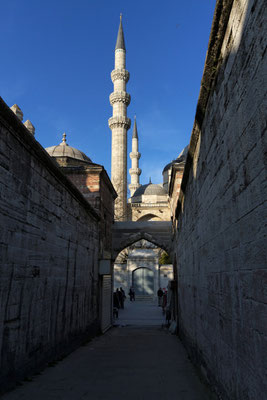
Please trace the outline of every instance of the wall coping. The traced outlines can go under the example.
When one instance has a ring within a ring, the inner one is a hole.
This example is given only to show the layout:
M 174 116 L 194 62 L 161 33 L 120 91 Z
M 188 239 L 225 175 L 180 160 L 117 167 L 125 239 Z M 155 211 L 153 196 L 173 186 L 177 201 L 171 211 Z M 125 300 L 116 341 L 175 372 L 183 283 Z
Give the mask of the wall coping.
M 207 104 L 211 93 L 212 93 L 217 74 L 222 61 L 220 55 L 233 3 L 233 0 L 217 0 L 211 30 L 204 68 L 196 110 L 195 118 L 191 135 L 182 181 L 180 193 L 175 213 L 175 216 L 177 220 L 181 211 L 187 184 L 189 180 L 190 171 L 193 164 L 193 160 L 199 138 L 199 134 L 201 130 L 206 111 Z

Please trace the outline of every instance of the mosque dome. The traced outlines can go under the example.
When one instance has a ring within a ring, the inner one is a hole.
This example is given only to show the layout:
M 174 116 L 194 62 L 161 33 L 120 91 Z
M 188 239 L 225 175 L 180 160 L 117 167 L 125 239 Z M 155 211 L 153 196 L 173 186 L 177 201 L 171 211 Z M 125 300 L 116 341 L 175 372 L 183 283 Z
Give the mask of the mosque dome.
M 166 195 L 167 193 L 165 189 L 160 185 L 159 184 L 155 184 L 149 183 L 150 184 L 143 185 L 138 188 L 135 192 L 133 196 L 134 197 L 144 195 Z
M 66 133 L 63 134 L 62 142 L 58 145 L 49 147 L 45 149 L 50 156 L 53 157 L 57 158 L 66 157 L 85 162 L 93 163 L 92 162 L 90 158 L 86 156 L 86 154 L 75 148 L 70 146 L 66 143 Z
M 158 184 L 154 184 L 150 181 L 148 184 L 140 186 L 134 193 L 132 197 L 131 198 L 131 203 L 149 203 L 166 202 L 167 200 L 167 193 L 165 189 L 162 185 Z

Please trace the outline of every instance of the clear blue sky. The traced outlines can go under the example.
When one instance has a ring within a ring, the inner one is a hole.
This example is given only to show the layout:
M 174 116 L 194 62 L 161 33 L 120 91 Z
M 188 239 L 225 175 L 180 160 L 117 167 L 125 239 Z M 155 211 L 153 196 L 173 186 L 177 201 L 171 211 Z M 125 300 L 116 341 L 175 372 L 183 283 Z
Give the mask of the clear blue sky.
M 107 122 L 112 113 L 108 95 L 114 90 L 109 74 L 114 67 L 114 51 L 119 22 L 119 14 L 123 13 L 123 25 L 127 52 L 126 66 L 130 73 L 130 80 L 126 88 L 132 99 L 127 115 L 133 120 L 136 113 L 141 153 L 140 166 L 142 170 L 141 184 L 147 183 L 150 175 L 153 183 L 162 183 L 161 172 L 165 165 L 177 156 L 189 141 L 193 123 L 215 4 L 215 0 L 133 0 L 78 0 L 74 1 L 66 0 L 9 0 L 1 4 L 0 44 L 1 52 L 0 77 L 0 95 L 10 107 L 17 102 L 24 114 L 24 121 L 30 119 L 36 128 L 36 139 L 45 147 L 61 143 L 62 132 L 66 131 L 68 144 L 83 151 L 95 162 L 104 165 L 110 175 L 111 135 Z M 130 152 L 132 127 L 128 134 L 128 153 Z M 128 170 L 131 161 L 128 157 Z

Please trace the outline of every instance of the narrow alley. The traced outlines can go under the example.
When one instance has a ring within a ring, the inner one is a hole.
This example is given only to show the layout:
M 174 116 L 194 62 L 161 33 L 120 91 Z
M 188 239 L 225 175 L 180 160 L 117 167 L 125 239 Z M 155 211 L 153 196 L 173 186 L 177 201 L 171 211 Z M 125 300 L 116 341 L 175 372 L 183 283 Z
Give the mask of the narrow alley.
M 103 335 L 94 339 L 54 365 L 45 369 L 41 374 L 29 379 L 16 389 L 3 396 L 3 400 L 33 399 L 44 400 L 110 400 L 121 399 L 134 400 L 159 399 L 196 400 L 202 400 L 215 399 L 206 386 L 200 382 L 194 368 L 188 359 L 183 346 L 176 335 L 170 334 L 168 330 L 161 325 L 165 322 L 160 308 L 154 303 L 132 302 L 126 301 L 124 310 L 120 310 L 119 317 L 116 321 L 116 326 Z

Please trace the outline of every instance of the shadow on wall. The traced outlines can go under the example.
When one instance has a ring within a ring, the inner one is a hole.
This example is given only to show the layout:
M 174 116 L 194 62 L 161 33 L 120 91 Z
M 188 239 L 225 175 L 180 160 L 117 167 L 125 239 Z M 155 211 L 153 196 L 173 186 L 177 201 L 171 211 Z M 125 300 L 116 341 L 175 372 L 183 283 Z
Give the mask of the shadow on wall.
M 263 0 L 235 0 L 217 2 L 194 125 L 182 183 L 182 191 L 176 213 L 176 226 L 175 251 L 177 258 L 177 269 L 175 273 L 178 281 L 179 305 L 179 332 L 193 360 L 223 398 L 252 400 L 264 397 L 266 390 L 266 299 L 264 288 L 267 279 L 266 260 L 266 228 L 264 221 L 266 194 L 265 144 L 266 126 L 266 28 L 265 22 L 266 6 Z

